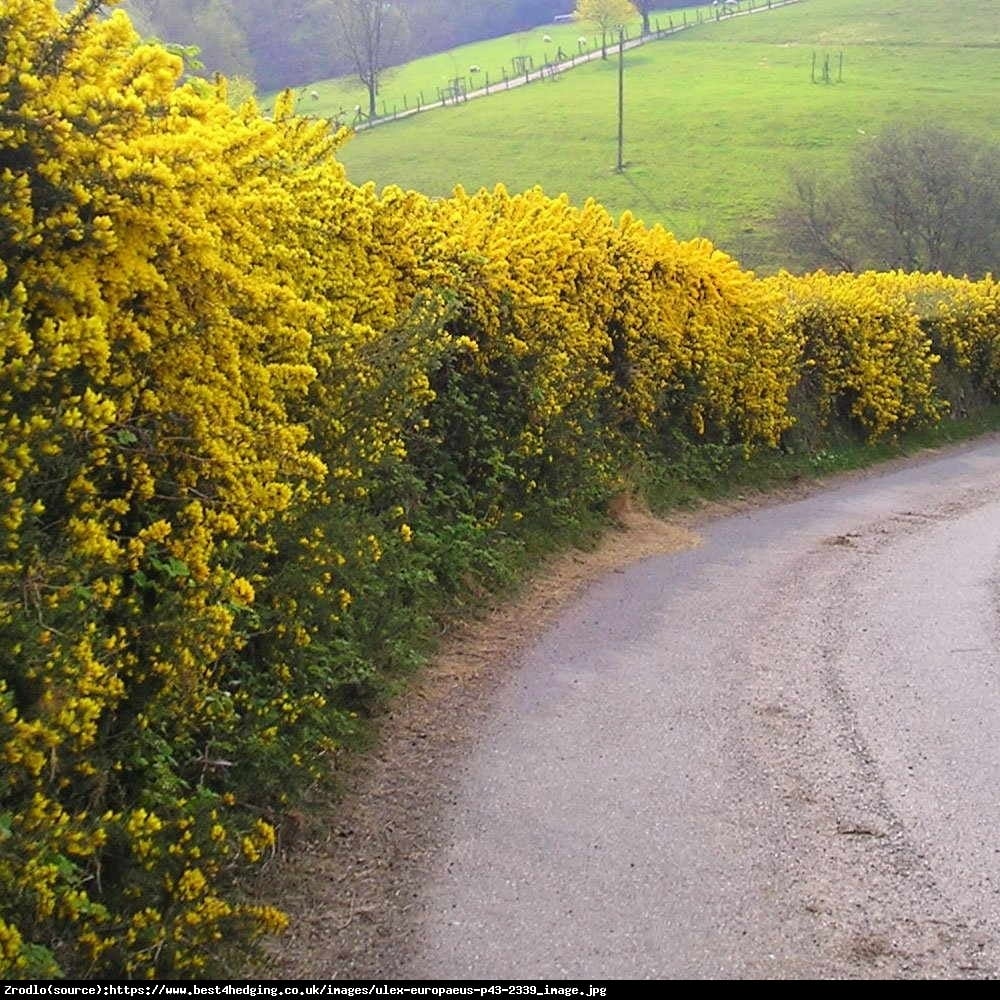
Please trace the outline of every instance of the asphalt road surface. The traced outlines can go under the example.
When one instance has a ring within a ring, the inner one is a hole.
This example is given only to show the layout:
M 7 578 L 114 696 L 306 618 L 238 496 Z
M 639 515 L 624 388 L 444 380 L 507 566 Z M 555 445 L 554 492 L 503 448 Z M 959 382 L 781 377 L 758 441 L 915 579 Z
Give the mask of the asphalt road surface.
M 704 523 L 700 547 L 643 561 L 592 586 L 524 656 L 462 763 L 454 794 L 441 819 L 443 850 L 434 857 L 416 905 L 420 918 L 401 977 L 552 978 L 915 976 L 994 977 L 1000 968 L 1000 441 L 993 439 L 894 471 L 865 478 L 798 500 Z

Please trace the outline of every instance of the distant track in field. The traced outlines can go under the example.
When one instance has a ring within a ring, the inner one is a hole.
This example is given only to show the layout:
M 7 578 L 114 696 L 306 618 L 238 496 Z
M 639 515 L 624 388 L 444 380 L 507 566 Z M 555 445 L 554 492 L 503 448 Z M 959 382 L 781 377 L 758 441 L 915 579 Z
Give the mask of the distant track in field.
M 470 91 L 460 96 L 432 102 L 352 125 L 355 132 L 361 132 L 396 121 L 403 120 L 431 110 L 461 105 L 470 100 L 491 96 L 535 82 L 551 79 L 580 66 L 602 58 L 602 50 L 596 48 L 589 52 L 518 75 L 497 83 Z M 708 22 L 693 22 L 680 24 L 629 40 L 624 43 L 624 48 L 628 50 L 671 37 L 688 29 Z M 769 5 L 767 0 L 759 0 L 760 6 L 732 12 L 720 16 L 717 21 L 725 22 L 733 18 L 756 14 L 803 2 L 805 0 L 774 0 Z M 618 42 L 609 42 L 607 49 L 609 59 L 618 50 Z

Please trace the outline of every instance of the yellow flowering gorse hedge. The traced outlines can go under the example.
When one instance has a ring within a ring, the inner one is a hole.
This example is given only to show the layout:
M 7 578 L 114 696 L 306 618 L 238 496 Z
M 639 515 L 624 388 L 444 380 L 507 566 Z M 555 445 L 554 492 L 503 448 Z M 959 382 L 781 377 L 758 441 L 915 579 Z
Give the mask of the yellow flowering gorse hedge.
M 917 316 L 922 330 L 930 337 L 933 349 L 948 368 L 971 373 L 973 387 L 995 397 L 1000 391 L 1000 285 L 992 276 L 978 281 L 938 274 L 911 274 L 897 273 L 886 278 L 895 282 Z
M 922 421 L 933 421 L 941 413 L 941 402 L 934 397 L 933 368 L 939 360 L 907 299 L 891 274 L 831 275 L 820 273 L 803 278 L 778 277 L 767 283 L 785 294 L 785 323 L 799 333 L 805 346 L 806 364 L 814 367 L 820 412 L 826 419 L 833 415 L 856 420 L 871 440 Z
M 0 859 L 0 975 L 206 975 L 223 943 L 281 930 L 282 914 L 241 897 L 236 876 L 273 854 L 296 789 L 325 773 L 384 672 L 415 657 L 414 631 L 440 594 L 456 591 L 496 545 L 534 518 L 564 517 L 615 489 L 629 460 L 678 434 L 750 449 L 778 444 L 796 420 L 792 399 L 808 390 L 825 419 L 849 418 L 871 439 L 943 414 L 938 365 L 945 365 L 987 395 L 1000 392 L 1000 300 L 996 284 L 914 274 L 758 279 L 705 241 L 683 243 L 626 215 L 616 223 L 600 205 L 499 189 L 443 199 L 349 184 L 334 154 L 345 137 L 295 115 L 287 95 L 268 120 L 251 104 L 231 110 L 223 82 L 183 81 L 181 63 L 162 48 L 141 42 L 121 12 L 100 21 L 90 0 L 61 15 L 48 0 L 6 0 L 0 10 Z

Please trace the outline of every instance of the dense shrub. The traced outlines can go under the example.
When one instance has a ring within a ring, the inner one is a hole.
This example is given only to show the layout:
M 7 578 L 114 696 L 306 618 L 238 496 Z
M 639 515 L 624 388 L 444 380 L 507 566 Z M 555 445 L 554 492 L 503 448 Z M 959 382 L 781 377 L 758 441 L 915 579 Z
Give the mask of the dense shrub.
M 873 438 L 942 413 L 933 375 L 938 356 L 985 393 L 1000 390 L 997 284 L 895 274 L 758 280 L 705 241 L 686 243 L 590 204 L 497 190 L 433 201 L 416 194 L 348 185 L 334 155 L 343 137 L 295 117 L 287 96 L 271 119 L 226 105 L 225 84 L 182 83 L 177 59 L 138 40 L 124 15 L 96 21 L 88 3 L 63 16 L 46 0 L 8 0 L 0 13 L 0 568 L 0 966 L 3 975 L 200 975 L 227 944 L 281 929 L 282 914 L 241 900 L 237 877 L 270 852 L 297 791 L 319 777 L 388 673 L 415 660 L 432 614 L 527 526 L 568 520 L 621 487 L 624 467 L 682 436 L 750 449 L 775 445 L 796 420 L 790 399 L 807 387 L 828 419 L 846 415 Z
M 802 278 L 779 277 L 768 282 L 785 294 L 785 324 L 798 331 L 805 346 L 804 361 L 814 385 L 820 413 L 825 420 L 834 417 L 854 421 L 870 440 L 937 418 L 942 413 L 942 402 L 935 398 L 933 372 L 939 359 L 901 287 L 893 274 L 827 275 L 821 272 Z

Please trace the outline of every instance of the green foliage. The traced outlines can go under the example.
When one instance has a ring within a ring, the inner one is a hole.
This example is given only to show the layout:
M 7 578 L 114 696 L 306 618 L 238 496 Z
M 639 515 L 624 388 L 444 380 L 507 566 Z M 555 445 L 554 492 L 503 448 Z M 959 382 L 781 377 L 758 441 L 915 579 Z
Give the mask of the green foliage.
M 882 461 L 916 454 L 925 449 L 959 442 L 1000 430 L 1000 405 L 982 404 L 961 419 L 948 420 L 934 426 L 911 431 L 893 440 L 872 445 L 861 443 L 848 427 L 829 426 L 810 435 L 810 447 L 787 447 L 759 452 L 748 457 L 737 447 L 722 448 L 688 441 L 665 454 L 648 456 L 630 468 L 630 479 L 654 512 L 665 514 L 678 509 L 696 508 L 707 501 L 746 497 L 790 487 L 797 488 L 826 476 L 868 467 Z

